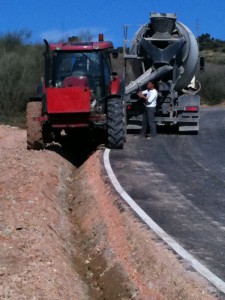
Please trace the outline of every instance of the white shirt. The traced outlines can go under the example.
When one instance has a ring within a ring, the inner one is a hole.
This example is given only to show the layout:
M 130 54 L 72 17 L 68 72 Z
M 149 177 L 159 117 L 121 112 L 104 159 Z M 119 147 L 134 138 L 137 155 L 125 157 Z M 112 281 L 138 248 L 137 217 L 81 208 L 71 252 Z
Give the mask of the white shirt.
M 146 107 L 156 107 L 156 103 L 158 95 L 158 91 L 157 93 L 156 89 L 152 89 L 154 90 L 145 90 L 141 93 L 145 95 L 146 95 L 147 99 L 148 99 L 146 105 Z

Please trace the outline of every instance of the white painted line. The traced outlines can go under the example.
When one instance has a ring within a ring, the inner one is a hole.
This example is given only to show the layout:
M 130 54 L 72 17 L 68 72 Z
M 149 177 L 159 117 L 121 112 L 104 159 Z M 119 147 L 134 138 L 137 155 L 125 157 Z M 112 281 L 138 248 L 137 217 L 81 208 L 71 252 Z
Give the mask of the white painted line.
M 199 273 L 215 286 L 217 287 L 219 291 L 225 293 L 225 282 L 223 281 L 204 266 L 188 252 L 171 237 L 158 225 L 139 207 L 136 203 L 126 192 L 122 187 L 118 181 L 111 167 L 109 156 L 110 150 L 106 149 L 103 156 L 104 164 L 105 168 L 110 179 L 113 185 L 116 190 L 127 203 L 137 214 L 156 234 L 164 241 L 182 258 L 189 262 L 190 265 Z

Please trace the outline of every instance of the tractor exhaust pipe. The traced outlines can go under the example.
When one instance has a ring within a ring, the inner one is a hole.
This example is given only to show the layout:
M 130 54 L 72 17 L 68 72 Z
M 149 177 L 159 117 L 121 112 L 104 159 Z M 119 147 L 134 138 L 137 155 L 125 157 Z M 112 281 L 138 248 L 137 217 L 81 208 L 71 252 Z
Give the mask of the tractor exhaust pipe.
M 44 53 L 45 63 L 45 85 L 47 89 L 49 87 L 50 73 L 50 67 L 51 63 L 50 56 L 49 45 L 47 41 L 47 40 L 44 39 L 44 44 L 45 42 L 46 49 Z

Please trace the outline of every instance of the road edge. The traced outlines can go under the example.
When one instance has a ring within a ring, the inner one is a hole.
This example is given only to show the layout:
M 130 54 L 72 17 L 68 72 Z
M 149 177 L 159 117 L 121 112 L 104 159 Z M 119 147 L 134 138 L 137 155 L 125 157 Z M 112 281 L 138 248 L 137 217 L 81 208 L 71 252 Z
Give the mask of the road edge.
M 217 288 L 221 292 L 225 294 L 225 282 L 222 280 L 203 265 L 193 256 L 180 245 L 171 237 L 156 223 L 145 213 L 127 193 L 120 184 L 115 174 L 112 169 L 110 162 L 109 156 L 110 152 L 110 149 L 105 149 L 103 157 L 103 161 L 105 169 L 114 188 L 125 201 L 135 212 L 143 221 L 150 229 L 154 231 L 156 235 L 160 238 L 170 247 L 183 259 L 191 266 L 201 275 Z

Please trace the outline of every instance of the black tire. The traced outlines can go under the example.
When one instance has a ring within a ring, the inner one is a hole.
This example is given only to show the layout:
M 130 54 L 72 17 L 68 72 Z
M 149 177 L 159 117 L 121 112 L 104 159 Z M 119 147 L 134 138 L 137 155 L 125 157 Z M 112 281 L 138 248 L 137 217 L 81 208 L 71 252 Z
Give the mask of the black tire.
M 110 98 L 109 100 L 108 98 L 107 109 L 107 145 L 109 148 L 116 149 L 122 149 L 124 145 L 125 137 L 124 111 L 122 99 L 118 98 Z
M 42 133 L 42 123 L 39 121 L 32 119 L 35 117 L 41 117 L 42 115 L 42 103 L 40 102 L 36 102 L 32 101 L 34 102 L 29 102 L 27 105 L 26 115 L 26 119 L 27 139 L 27 149 L 30 149 L 39 150 L 44 148 L 44 145 Z
M 123 118 L 124 134 L 124 142 L 126 142 L 127 138 L 127 107 L 125 102 L 123 99 Z

